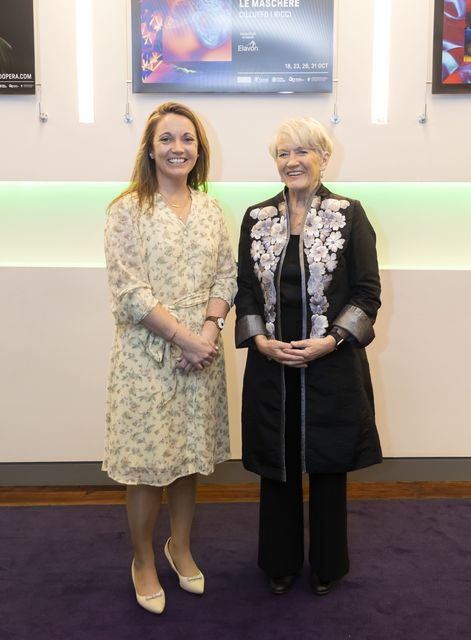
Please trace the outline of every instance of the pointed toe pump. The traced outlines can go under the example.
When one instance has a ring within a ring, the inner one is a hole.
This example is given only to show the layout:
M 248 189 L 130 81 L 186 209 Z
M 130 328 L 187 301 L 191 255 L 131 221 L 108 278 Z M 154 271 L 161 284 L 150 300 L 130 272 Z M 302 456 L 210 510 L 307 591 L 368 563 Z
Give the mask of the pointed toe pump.
M 135 591 L 136 599 L 139 605 L 148 611 L 155 614 L 160 614 L 164 611 L 166 602 L 165 599 L 165 594 L 163 589 L 156 593 L 151 595 L 140 595 L 137 590 L 135 582 L 134 569 L 134 560 L 133 560 L 131 569 L 132 575 L 132 579 Z
M 203 574 L 200 572 L 194 576 L 187 577 L 180 574 L 177 569 L 169 550 L 169 545 L 171 538 L 168 539 L 164 547 L 164 553 L 171 567 L 178 577 L 180 587 L 188 592 L 200 595 L 204 593 L 205 582 Z

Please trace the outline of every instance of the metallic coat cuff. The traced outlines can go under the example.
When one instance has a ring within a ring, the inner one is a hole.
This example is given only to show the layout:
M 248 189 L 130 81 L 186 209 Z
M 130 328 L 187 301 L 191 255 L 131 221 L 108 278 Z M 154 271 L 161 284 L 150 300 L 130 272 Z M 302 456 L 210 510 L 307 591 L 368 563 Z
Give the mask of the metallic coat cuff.
M 362 309 L 353 305 L 346 305 L 335 319 L 332 324 L 348 331 L 357 341 L 360 347 L 364 347 L 371 343 L 375 336 L 371 321 Z
M 267 335 L 265 323 L 263 317 L 259 315 L 245 315 L 237 321 L 235 329 L 235 342 L 237 348 L 249 346 L 246 343 L 248 340 L 256 335 Z

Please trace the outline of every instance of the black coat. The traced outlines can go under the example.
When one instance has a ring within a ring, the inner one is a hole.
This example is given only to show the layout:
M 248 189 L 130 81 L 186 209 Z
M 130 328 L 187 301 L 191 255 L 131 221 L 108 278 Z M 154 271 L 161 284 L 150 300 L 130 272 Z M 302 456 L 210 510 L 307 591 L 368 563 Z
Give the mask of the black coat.
M 309 363 L 307 369 L 301 369 L 301 450 L 303 471 L 330 473 L 349 471 L 381 462 L 381 448 L 375 424 L 373 395 L 368 363 L 364 347 L 374 338 L 373 326 L 380 303 L 380 284 L 375 245 L 375 234 L 360 203 L 332 193 L 321 184 L 304 224 L 304 232 L 300 234 L 304 290 L 300 290 L 305 318 L 302 338 L 322 337 L 335 325 L 348 332 L 349 338 L 335 352 Z M 252 337 L 261 333 L 281 340 L 279 321 L 279 276 L 290 231 L 284 191 L 273 198 L 249 208 L 243 218 L 239 247 L 238 292 L 236 298 L 236 347 L 249 347 L 244 378 L 242 407 L 243 461 L 245 467 L 264 477 L 285 481 L 284 440 L 284 366 L 263 356 L 255 347 Z M 320 246 L 317 260 L 319 265 L 326 265 L 323 287 L 324 298 L 313 301 L 309 267 L 316 269 L 316 258 L 306 256 L 310 242 L 308 234 L 308 220 L 317 221 L 318 244 L 326 246 L 327 252 Z M 267 268 L 259 256 L 268 249 L 275 257 L 276 267 Z M 338 238 L 336 249 L 332 250 L 332 238 Z M 328 265 L 329 254 L 337 260 Z M 271 226 L 264 227 L 267 217 Z M 336 216 L 337 222 L 330 222 Z

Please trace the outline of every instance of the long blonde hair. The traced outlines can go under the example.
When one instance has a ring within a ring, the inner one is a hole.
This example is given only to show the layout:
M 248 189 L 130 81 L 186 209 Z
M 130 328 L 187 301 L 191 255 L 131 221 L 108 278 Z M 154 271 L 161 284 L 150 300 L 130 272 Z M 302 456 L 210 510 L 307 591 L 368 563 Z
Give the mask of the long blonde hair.
M 158 190 L 158 183 L 155 166 L 155 160 L 150 157 L 154 135 L 159 121 L 167 114 L 176 114 L 188 118 L 193 124 L 196 131 L 198 146 L 198 155 L 196 163 L 188 176 L 187 183 L 190 187 L 207 192 L 207 180 L 209 169 L 209 146 L 205 130 L 201 122 L 194 112 L 184 105 L 174 102 L 166 102 L 157 107 L 150 115 L 147 121 L 136 158 L 129 187 L 111 201 L 108 209 L 116 202 L 126 195 L 133 194 L 137 196 L 139 207 L 142 211 L 149 211 L 153 206 L 155 194 Z

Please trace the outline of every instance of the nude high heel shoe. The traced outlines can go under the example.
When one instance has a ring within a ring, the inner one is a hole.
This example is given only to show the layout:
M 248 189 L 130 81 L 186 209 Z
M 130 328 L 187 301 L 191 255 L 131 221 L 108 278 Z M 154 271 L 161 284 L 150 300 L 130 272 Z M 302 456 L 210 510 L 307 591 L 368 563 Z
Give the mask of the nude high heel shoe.
M 139 605 L 148 611 L 155 614 L 161 614 L 164 610 L 166 602 L 165 599 L 165 594 L 163 589 L 160 589 L 160 591 L 152 595 L 146 596 L 138 594 L 135 582 L 134 571 L 134 560 L 133 558 L 131 570 L 132 574 L 132 579 L 135 591 L 136 599 Z
M 204 585 L 205 587 L 204 577 L 201 572 L 194 576 L 186 577 L 181 575 L 178 571 L 171 556 L 169 549 L 169 543 L 171 539 L 169 537 L 164 547 L 164 553 L 172 569 L 177 575 L 179 579 L 179 584 L 181 588 L 189 592 L 200 595 L 204 593 Z

